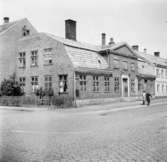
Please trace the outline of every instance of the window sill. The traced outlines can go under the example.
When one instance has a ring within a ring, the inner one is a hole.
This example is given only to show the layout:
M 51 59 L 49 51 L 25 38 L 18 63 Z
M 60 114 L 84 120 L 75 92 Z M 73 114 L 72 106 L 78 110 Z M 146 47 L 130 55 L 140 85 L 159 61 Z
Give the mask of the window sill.
M 44 66 L 52 66 L 54 64 L 52 63 L 50 64 L 44 64 Z
M 25 69 L 27 67 L 20 66 L 19 69 Z
M 38 67 L 38 65 L 30 65 L 30 67 L 35 68 L 33 67 Z

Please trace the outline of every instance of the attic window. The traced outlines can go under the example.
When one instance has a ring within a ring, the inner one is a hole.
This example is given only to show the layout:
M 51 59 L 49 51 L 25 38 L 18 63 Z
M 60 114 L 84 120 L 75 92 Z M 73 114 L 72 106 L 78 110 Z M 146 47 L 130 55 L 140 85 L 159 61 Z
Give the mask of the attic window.
M 30 34 L 30 30 L 28 29 L 26 29 L 28 28 L 24 25 L 22 29 L 22 35 L 25 36 L 26 36 Z
M 98 59 L 98 63 L 101 64 L 101 60 Z

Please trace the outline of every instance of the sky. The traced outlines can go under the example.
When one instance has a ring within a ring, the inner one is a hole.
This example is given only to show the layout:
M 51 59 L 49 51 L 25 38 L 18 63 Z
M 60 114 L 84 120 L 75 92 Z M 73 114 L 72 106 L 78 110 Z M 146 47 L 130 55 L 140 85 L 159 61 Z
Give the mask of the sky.
M 111 36 L 115 42 L 127 42 L 130 46 L 134 45 L 138 45 L 141 52 L 145 47 L 148 53 L 152 55 L 154 51 L 159 51 L 161 57 L 167 58 L 167 0 L 0 0 L 0 23 L 3 23 L 3 17 L 10 17 L 10 21 L 13 21 L 24 18 L 28 18 L 28 19 L 36 29 L 40 32 L 52 33 L 53 35 L 64 37 L 65 35 L 65 19 L 72 19 L 77 21 L 77 40 L 81 42 L 86 42 L 91 44 L 100 45 L 101 43 L 101 33 L 106 33 L 106 39 L 108 43 Z

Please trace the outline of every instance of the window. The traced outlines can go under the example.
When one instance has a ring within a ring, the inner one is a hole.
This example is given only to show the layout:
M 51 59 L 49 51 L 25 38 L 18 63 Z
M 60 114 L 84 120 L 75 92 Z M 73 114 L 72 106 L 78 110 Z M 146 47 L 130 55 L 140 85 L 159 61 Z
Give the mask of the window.
M 160 89 L 160 85 L 158 84 L 157 84 L 157 91 L 158 93 Z
M 52 48 L 45 48 L 44 51 L 45 52 L 44 55 L 44 65 L 52 65 L 53 63 L 53 59 Z
M 110 80 L 109 82 L 110 78 L 111 77 L 105 76 L 104 79 L 104 86 L 105 90 L 104 88 L 105 92 L 109 92 L 110 90 Z
M 115 77 L 114 80 L 114 91 L 115 93 L 119 93 L 119 77 Z
M 114 58 L 113 64 L 114 62 L 114 68 L 119 68 L 120 67 L 119 64 L 119 60 L 115 59 Z
M 167 80 L 167 69 L 165 73 L 166 78 Z
M 25 77 L 20 77 L 19 80 L 20 86 L 22 87 L 26 86 L 25 85 L 26 80 Z
M 31 65 L 33 66 L 37 66 L 38 64 L 38 51 L 37 50 L 33 50 L 32 52 L 31 50 Z
M 67 85 L 67 75 L 59 75 L 59 93 L 61 94 L 62 93 L 66 93 L 67 91 L 68 86 Z
M 161 78 L 164 78 L 164 70 L 162 68 L 161 73 Z
M 86 75 L 82 75 L 84 74 L 80 75 L 79 74 L 80 84 L 80 90 L 82 91 L 86 91 Z
M 164 92 L 164 84 L 162 84 L 162 92 Z
M 38 90 L 38 76 L 32 76 L 31 79 L 32 90 L 34 93 L 37 88 Z
M 134 93 L 135 93 L 135 80 L 133 78 L 131 81 L 131 92 Z
M 45 89 L 48 90 L 52 89 L 52 76 L 51 75 L 47 75 L 44 77 L 45 83 Z
M 122 62 L 122 67 L 124 70 L 128 70 L 128 63 L 125 61 Z
M 135 64 L 133 63 L 131 63 L 131 70 L 134 71 L 135 71 Z M 143 67 L 144 69 L 144 64 Z
M 94 92 L 98 92 L 99 90 L 99 77 L 97 76 L 93 76 L 93 90 Z
M 26 64 L 26 53 L 24 52 L 19 52 L 19 67 L 21 68 L 25 68 Z
M 159 69 L 156 69 L 156 75 L 158 79 L 160 76 Z
M 22 35 L 24 36 L 28 36 L 30 34 L 30 30 L 28 29 L 26 29 L 28 28 L 24 25 L 22 29 Z

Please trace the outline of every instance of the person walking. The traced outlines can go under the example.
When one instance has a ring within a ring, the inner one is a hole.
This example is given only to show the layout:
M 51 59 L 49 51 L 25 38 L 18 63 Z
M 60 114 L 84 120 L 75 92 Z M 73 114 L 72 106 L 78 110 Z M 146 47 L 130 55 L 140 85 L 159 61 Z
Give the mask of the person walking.
M 148 92 L 147 91 L 146 96 L 147 106 L 149 106 L 151 101 L 151 99 L 149 99 L 153 96 Z
M 146 93 L 143 89 L 142 100 L 142 104 L 145 105 L 146 97 Z

